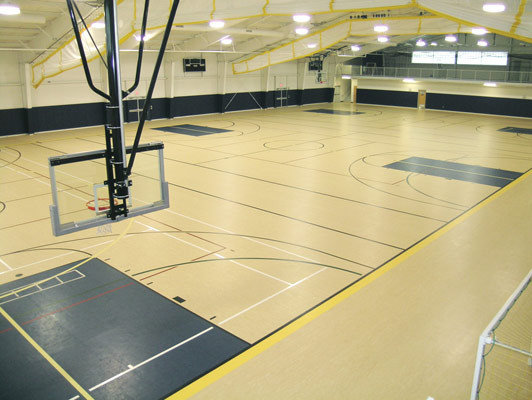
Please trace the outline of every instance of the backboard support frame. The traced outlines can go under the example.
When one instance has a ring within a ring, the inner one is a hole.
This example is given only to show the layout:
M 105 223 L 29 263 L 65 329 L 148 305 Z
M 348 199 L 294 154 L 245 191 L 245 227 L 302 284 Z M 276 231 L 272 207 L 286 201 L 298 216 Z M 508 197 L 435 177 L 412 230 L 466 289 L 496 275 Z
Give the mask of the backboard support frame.
M 57 236 L 147 213 L 169 207 L 168 185 L 164 179 L 164 158 L 162 154 L 163 145 L 159 143 L 159 176 L 155 181 L 160 183 L 161 197 L 153 203 L 153 197 L 146 202 L 146 206 L 131 207 L 130 188 L 133 184 L 131 177 L 136 154 L 146 150 L 146 145 L 140 145 L 141 134 L 148 112 L 167 44 L 180 0 L 172 0 L 168 18 L 152 75 L 144 106 L 141 115 L 132 147 L 126 148 L 124 130 L 124 99 L 135 90 L 139 83 L 149 7 L 149 0 L 145 0 L 143 14 L 135 80 L 132 87 L 122 91 L 121 80 L 117 8 L 117 0 L 103 0 L 105 27 L 105 40 L 107 56 L 107 64 L 104 60 L 102 54 L 98 52 L 107 69 L 109 94 L 95 87 L 93 83 L 78 24 L 82 23 L 96 48 L 97 46 L 92 37 L 83 16 L 74 0 L 66 0 L 68 11 L 87 82 L 91 90 L 108 101 L 105 106 L 106 110 L 105 127 L 105 150 L 49 158 L 50 176 L 52 184 L 52 196 L 54 204 L 50 206 L 51 219 L 53 233 Z M 99 187 L 107 187 L 108 194 L 103 197 L 109 201 L 109 209 L 104 212 L 98 208 L 98 199 L 95 194 L 96 218 L 86 218 L 78 222 L 70 221 L 63 223 L 61 217 L 54 166 L 80 161 L 88 161 L 100 159 L 105 160 L 106 179 L 95 184 Z

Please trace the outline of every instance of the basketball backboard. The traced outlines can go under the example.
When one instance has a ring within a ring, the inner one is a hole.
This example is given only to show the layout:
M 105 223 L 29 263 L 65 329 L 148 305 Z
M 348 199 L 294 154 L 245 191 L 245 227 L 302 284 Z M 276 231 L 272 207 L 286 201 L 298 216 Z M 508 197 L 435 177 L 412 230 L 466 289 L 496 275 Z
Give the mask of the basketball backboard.
M 128 216 L 119 216 L 113 221 L 106 215 L 109 208 L 109 190 L 106 181 L 107 177 L 106 164 L 106 150 L 101 150 L 58 156 L 49 158 L 49 166 L 53 203 L 50 207 L 53 235 L 58 236 L 118 221 L 131 217 L 148 213 L 169 207 L 168 185 L 164 177 L 164 171 L 163 142 L 152 143 L 139 145 L 136 156 L 135 167 L 130 176 L 129 196 L 127 200 Z M 125 153 L 130 154 L 132 148 L 128 147 Z

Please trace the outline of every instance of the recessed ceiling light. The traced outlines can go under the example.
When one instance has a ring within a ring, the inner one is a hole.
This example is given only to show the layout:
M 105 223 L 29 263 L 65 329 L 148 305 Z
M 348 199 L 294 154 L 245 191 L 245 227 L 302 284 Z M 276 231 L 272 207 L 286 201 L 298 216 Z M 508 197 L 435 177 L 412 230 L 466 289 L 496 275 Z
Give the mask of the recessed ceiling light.
M 293 16 L 293 20 L 296 22 L 301 23 L 305 23 L 309 21 L 310 21 L 311 17 L 310 15 L 304 14 L 296 14 L 294 15 Z
M 310 43 L 306 45 L 308 46 L 307 47 L 312 49 L 317 47 L 317 44 L 315 43 Z
M 496 13 L 505 11 L 506 7 L 504 4 L 500 3 L 485 3 L 483 6 L 483 11 L 492 13 Z
M 416 81 L 412 78 L 405 78 L 404 77 L 403 82 L 408 83 L 415 83 Z
M 221 43 L 224 45 L 231 45 L 233 42 L 232 38 L 228 36 L 221 38 Z
M 358 45 L 352 45 L 351 47 L 351 51 L 358 51 L 360 50 L 360 46 Z
M 0 4 L 0 14 L 3 15 L 16 15 L 20 14 L 20 9 L 18 6 L 7 3 L 8 4 Z
M 105 24 L 106 23 L 102 22 L 96 21 L 98 22 L 93 22 L 91 25 L 92 28 L 97 29 L 101 29 L 105 28 Z
M 387 32 L 389 28 L 388 27 L 387 25 L 375 25 L 374 27 L 374 31 L 382 33 L 383 32 Z
M 497 83 L 495 82 L 486 82 L 482 85 L 484 86 L 489 87 L 497 87 Z
M 213 20 L 209 22 L 209 26 L 212 28 L 217 29 L 223 28 L 225 26 L 225 22 L 221 20 Z
M 437 46 L 439 45 L 435 42 L 431 42 L 430 45 L 433 46 Z
M 426 46 L 426 42 L 424 40 L 420 39 L 416 42 L 416 46 L 421 47 L 422 47 Z
M 295 29 L 296 34 L 300 35 L 304 35 L 308 34 L 309 30 L 307 28 L 303 27 L 299 27 Z
M 485 28 L 479 27 L 475 27 L 470 31 L 475 35 L 483 35 L 487 33 L 488 32 Z
M 383 43 L 388 42 L 389 38 L 386 36 L 380 36 L 377 38 L 378 42 Z
M 478 41 L 477 44 L 479 46 L 484 47 L 488 46 L 488 42 L 486 40 L 482 39 Z
M 445 41 L 453 43 L 457 41 L 457 37 L 453 35 L 448 35 L 446 36 L 445 37 Z

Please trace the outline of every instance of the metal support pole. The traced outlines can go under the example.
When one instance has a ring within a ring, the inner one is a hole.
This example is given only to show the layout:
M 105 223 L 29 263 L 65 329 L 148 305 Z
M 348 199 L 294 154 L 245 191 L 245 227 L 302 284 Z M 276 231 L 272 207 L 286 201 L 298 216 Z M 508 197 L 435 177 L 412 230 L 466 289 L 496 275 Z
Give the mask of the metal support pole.
M 107 175 L 107 184 L 109 188 L 110 209 L 107 216 L 113 220 L 120 215 L 127 216 L 128 210 L 126 201 L 129 196 L 129 189 L 130 181 L 128 180 L 123 125 L 123 107 L 120 70 L 119 45 L 116 8 L 115 0 L 105 0 L 104 4 L 108 71 L 109 101 L 107 108 L 107 122 L 105 127 L 107 151 L 106 157 Z
M 75 35 L 78 48 L 80 52 L 80 57 L 81 57 L 85 75 L 89 86 L 94 92 L 108 100 L 110 99 L 108 95 L 97 88 L 93 84 L 91 76 L 83 46 L 80 33 L 78 27 L 73 5 L 71 0 L 66 0 L 67 5 L 70 17 Z
M 127 175 L 131 174 L 132 169 L 136 155 L 137 149 L 139 145 L 142 132 L 149 108 L 150 110 L 152 96 L 156 85 L 158 75 L 172 27 L 173 22 L 175 18 L 176 12 L 179 4 L 179 0 L 173 0 L 172 6 L 170 10 L 169 18 L 164 32 L 163 37 L 156 62 L 154 68 L 152 76 L 146 97 L 145 104 L 142 112 L 129 161 L 127 168 Z
M 142 23 L 141 42 L 137 64 L 135 83 L 127 92 L 122 92 L 121 81 L 119 47 L 116 0 L 104 0 L 108 77 L 108 95 L 93 85 L 74 10 L 75 4 L 70 0 L 66 0 L 70 17 L 81 57 L 83 67 L 89 87 L 95 92 L 109 101 L 106 107 L 106 115 L 105 134 L 106 150 L 105 154 L 107 179 L 104 183 L 108 186 L 110 208 L 106 216 L 114 221 L 119 216 L 127 217 L 129 212 L 127 205 L 131 183 L 129 179 L 140 140 L 142 131 L 150 106 L 151 100 L 166 47 L 179 2 L 179 0 L 173 0 L 169 18 L 166 27 L 144 106 L 139 123 L 128 165 L 126 158 L 124 131 L 124 119 L 123 100 L 139 83 L 145 32 L 147 23 L 149 0 L 145 0 L 145 6 Z

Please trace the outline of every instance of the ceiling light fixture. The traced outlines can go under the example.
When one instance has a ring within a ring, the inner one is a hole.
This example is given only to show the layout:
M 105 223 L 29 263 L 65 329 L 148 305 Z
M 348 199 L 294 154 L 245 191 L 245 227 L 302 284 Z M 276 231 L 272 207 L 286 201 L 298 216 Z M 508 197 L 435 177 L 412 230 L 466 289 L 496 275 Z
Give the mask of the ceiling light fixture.
M 475 27 L 470 31 L 475 35 L 483 35 L 489 32 L 484 28 L 480 27 Z
M 20 8 L 17 6 L 12 4 L 6 3 L 4 4 L 0 4 L 0 15 L 16 15 L 20 14 Z
M 296 34 L 300 35 L 304 35 L 308 34 L 309 30 L 307 28 L 303 27 L 299 27 L 295 29 Z
M 228 36 L 224 37 L 221 40 L 222 45 L 231 45 L 233 42 L 232 38 Z
M 506 7 L 504 4 L 500 3 L 485 3 L 483 6 L 483 11 L 491 13 L 497 13 L 505 11 Z
M 305 23 L 310 21 L 311 17 L 310 15 L 304 14 L 296 14 L 294 15 L 293 16 L 293 21 L 300 23 Z
M 484 85 L 482 86 L 491 87 L 497 87 L 497 83 L 495 82 L 486 82 L 482 84 Z
M 421 47 L 422 47 L 426 46 L 426 42 L 424 40 L 420 39 L 416 42 L 416 46 Z
M 383 43 L 385 43 L 389 41 L 389 38 L 386 36 L 380 36 L 377 38 L 378 42 Z
M 151 34 L 145 34 L 144 37 L 143 36 L 145 42 L 152 38 L 155 35 Z M 141 40 L 141 35 L 134 35 L 134 37 L 139 43 Z
M 457 37 L 453 35 L 448 35 L 446 36 L 445 37 L 445 41 L 453 43 L 457 41 Z
M 431 42 L 430 45 L 433 46 L 437 46 L 439 45 L 435 42 Z
M 374 31 L 380 33 L 387 32 L 389 28 L 388 27 L 387 25 L 375 25 L 374 27 Z
M 307 46 L 307 47 L 312 49 L 317 47 L 317 44 L 315 43 L 309 43 Z
M 482 47 L 486 47 L 488 46 L 488 42 L 486 40 L 482 39 L 478 41 L 477 44 L 477 45 Z
M 351 51 L 360 51 L 360 46 L 358 45 L 352 45 L 351 47 Z
M 214 29 L 219 29 L 224 27 L 225 26 L 225 22 L 221 20 L 213 20 L 209 22 L 209 26 Z
M 351 75 L 342 75 L 342 79 L 349 80 L 347 79 L 351 79 Z
M 408 83 L 416 83 L 416 81 L 412 78 L 405 78 L 404 77 L 403 82 Z

